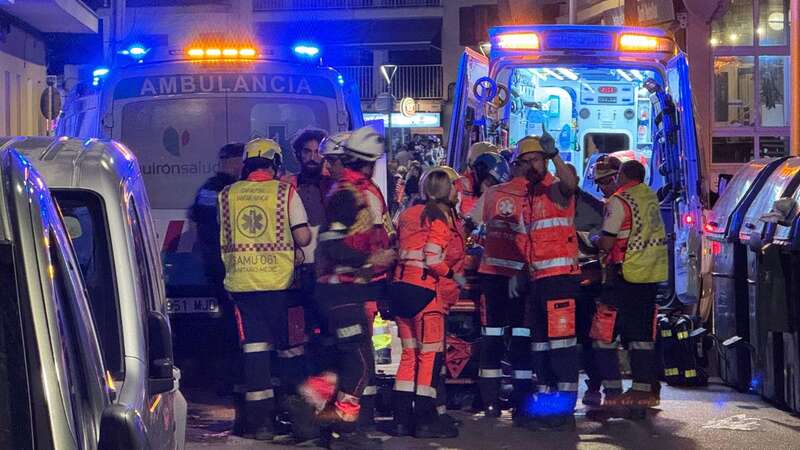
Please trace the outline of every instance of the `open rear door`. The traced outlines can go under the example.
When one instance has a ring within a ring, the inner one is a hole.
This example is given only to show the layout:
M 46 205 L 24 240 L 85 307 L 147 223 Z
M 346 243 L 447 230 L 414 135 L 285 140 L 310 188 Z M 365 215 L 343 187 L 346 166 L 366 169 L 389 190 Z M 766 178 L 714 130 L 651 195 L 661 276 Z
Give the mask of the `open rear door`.
M 675 292 L 679 300 L 685 304 L 696 304 L 699 298 L 700 288 L 700 258 L 702 246 L 702 177 L 700 159 L 700 150 L 696 133 L 692 94 L 689 79 L 689 69 L 685 55 L 682 52 L 669 61 L 667 68 L 667 91 L 671 97 L 676 111 L 677 127 L 676 145 L 663 156 L 671 160 L 667 165 L 676 171 L 668 175 L 668 183 L 673 183 L 675 196 L 674 200 L 675 228 L 674 254 Z
M 480 133 L 474 123 L 481 111 L 480 104 L 473 92 L 473 86 L 479 78 L 488 76 L 488 59 L 483 55 L 466 47 L 460 62 L 458 75 L 455 87 L 453 107 L 449 132 L 449 141 L 447 163 L 460 172 L 465 164 L 468 150 L 470 145 L 479 139 Z

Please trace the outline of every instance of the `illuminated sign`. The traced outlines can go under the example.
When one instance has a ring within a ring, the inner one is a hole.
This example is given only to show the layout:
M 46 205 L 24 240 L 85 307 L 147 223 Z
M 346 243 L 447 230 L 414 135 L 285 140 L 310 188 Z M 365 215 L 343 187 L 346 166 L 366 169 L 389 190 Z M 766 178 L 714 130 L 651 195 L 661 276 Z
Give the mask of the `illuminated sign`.
M 591 50 L 609 50 L 613 49 L 614 41 L 614 36 L 609 33 L 565 32 L 567 31 L 551 31 L 546 34 L 545 39 L 545 48 L 551 50 L 578 50 L 582 49 Z
M 440 127 L 440 113 L 419 112 L 408 118 L 400 113 L 392 113 L 392 127 L 409 128 L 432 127 Z M 377 120 L 382 120 L 388 125 L 388 114 L 372 113 L 364 113 L 364 121 Z
M 416 112 L 416 103 L 414 99 L 410 97 L 406 97 L 401 100 L 400 105 L 400 110 L 402 115 L 406 117 L 412 117 Z
M 114 89 L 114 99 L 118 100 L 136 97 L 145 97 L 169 95 L 183 95 L 209 93 L 223 93 L 282 94 L 318 96 L 336 98 L 336 92 L 331 81 L 323 77 L 288 74 L 193 74 L 189 75 L 179 75 L 129 78 L 121 80 Z
M 617 88 L 613 86 L 602 86 L 598 88 L 598 92 L 602 94 L 613 94 L 617 92 Z

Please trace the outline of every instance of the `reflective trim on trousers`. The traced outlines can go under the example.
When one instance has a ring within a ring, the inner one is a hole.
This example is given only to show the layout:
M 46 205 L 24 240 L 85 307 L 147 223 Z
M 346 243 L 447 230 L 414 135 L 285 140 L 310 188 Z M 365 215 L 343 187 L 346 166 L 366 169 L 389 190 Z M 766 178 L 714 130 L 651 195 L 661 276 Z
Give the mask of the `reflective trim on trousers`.
M 263 390 L 255 391 L 249 391 L 245 393 L 245 401 L 259 401 L 266 400 L 270 399 L 274 397 L 274 392 L 272 388 Z
M 442 364 L 444 365 L 441 366 L 440 375 L 447 375 L 447 369 L 446 365 Z
M 619 345 L 617 340 L 615 340 L 609 343 L 604 342 L 596 340 L 595 339 L 592 343 L 592 347 L 595 349 L 602 350 L 615 350 L 619 347 L 617 346 Z
M 442 263 L 445 259 L 445 255 L 443 254 L 434 254 L 436 255 L 427 254 L 425 260 L 425 265 L 430 266 Z
M 491 336 L 500 337 L 504 336 L 505 331 L 505 327 L 481 327 L 481 335 L 484 336 Z
M 534 270 L 543 270 L 550 269 L 558 267 L 569 267 L 577 265 L 577 260 L 574 258 L 563 258 L 556 258 L 545 260 L 538 261 L 534 261 L 531 265 Z
M 371 386 L 366 386 L 363 391 L 362 396 L 367 396 L 376 395 L 377 393 L 377 386 L 373 385 L 369 385 Z
M 396 379 L 394 385 L 393 390 L 403 392 L 409 392 L 414 393 L 415 383 L 412 381 L 404 381 Z
M 531 345 L 531 350 L 534 352 L 538 352 L 549 351 L 550 349 L 550 343 L 548 342 L 533 342 Z
M 603 380 L 601 384 L 604 389 L 617 389 L 621 390 L 623 386 L 621 380 Z
M 348 327 L 338 328 L 336 331 L 337 337 L 341 339 L 352 337 L 363 333 L 362 325 L 358 324 L 347 326 Z
M 416 387 L 416 395 L 420 396 L 434 398 L 434 400 L 437 396 L 437 392 L 436 389 L 430 386 L 426 386 L 420 385 Z
M 436 343 L 423 343 L 420 347 L 420 352 L 426 353 L 435 352 L 443 352 L 444 348 L 444 342 L 438 342 Z
M 531 337 L 531 330 L 528 328 L 524 328 L 512 327 L 512 336 L 519 337 Z
M 632 341 L 628 344 L 629 350 L 655 350 L 655 343 L 650 341 Z
M 520 380 L 531 380 L 534 373 L 530 370 L 514 370 L 513 373 L 513 379 Z
M 416 339 L 412 338 L 408 338 L 410 339 L 401 339 L 401 347 L 404 349 L 416 349 L 417 347 L 417 343 Z
M 520 270 L 524 268 L 524 263 L 517 261 L 505 259 L 492 257 L 485 257 L 483 261 L 485 264 L 493 266 L 508 268 L 516 270 Z
M 539 393 L 546 393 L 550 390 L 548 385 L 544 384 L 540 384 L 536 386 L 536 391 Z
M 578 383 L 559 382 L 561 383 L 557 383 L 557 387 L 558 391 L 565 392 L 577 392 L 579 387 Z
M 484 378 L 501 378 L 503 377 L 503 373 L 502 369 L 480 369 L 479 372 L 479 377 Z
M 565 339 L 552 340 L 549 342 L 551 351 L 552 350 L 574 347 L 577 345 L 577 338 L 569 338 Z
M 401 250 L 399 253 L 399 258 L 402 260 L 413 260 L 422 261 L 425 256 L 424 252 L 420 250 Z
M 250 353 L 267 352 L 272 350 L 272 346 L 266 342 L 256 342 L 252 343 L 246 343 L 242 345 L 242 349 L 243 353 Z
M 652 387 L 650 383 L 633 382 L 632 385 L 632 390 L 637 391 L 648 392 L 652 392 Z
M 435 254 L 439 254 L 442 253 L 443 249 L 440 245 L 433 243 L 426 243 L 423 248 L 424 251 L 430 252 Z
M 302 344 L 301 346 L 297 346 L 286 350 L 281 350 L 277 352 L 277 357 L 285 359 L 294 358 L 299 356 L 303 356 L 305 353 L 305 348 Z
M 538 220 L 529 225 L 529 230 L 533 231 L 547 228 L 571 226 L 573 222 L 571 219 L 565 218 L 552 218 L 546 219 Z

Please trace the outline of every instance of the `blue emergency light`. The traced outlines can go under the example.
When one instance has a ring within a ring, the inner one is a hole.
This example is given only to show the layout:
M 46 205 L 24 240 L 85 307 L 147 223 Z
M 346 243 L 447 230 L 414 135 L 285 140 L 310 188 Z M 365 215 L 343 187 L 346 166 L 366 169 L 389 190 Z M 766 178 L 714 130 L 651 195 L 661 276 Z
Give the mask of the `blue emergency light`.
M 126 48 L 119 51 L 118 53 L 123 55 L 128 56 L 136 60 L 140 60 L 145 57 L 150 50 L 143 45 L 136 43 L 138 44 L 133 44 Z
M 298 44 L 293 47 L 294 53 L 301 57 L 312 58 L 319 56 L 320 52 L 320 48 L 314 45 L 310 44 Z
M 92 74 L 93 76 L 98 78 L 106 76 L 110 71 L 108 68 L 104 67 L 99 67 L 94 70 Z
M 345 81 L 342 75 L 340 74 L 338 74 L 337 77 L 337 81 L 340 86 L 343 86 L 345 83 Z

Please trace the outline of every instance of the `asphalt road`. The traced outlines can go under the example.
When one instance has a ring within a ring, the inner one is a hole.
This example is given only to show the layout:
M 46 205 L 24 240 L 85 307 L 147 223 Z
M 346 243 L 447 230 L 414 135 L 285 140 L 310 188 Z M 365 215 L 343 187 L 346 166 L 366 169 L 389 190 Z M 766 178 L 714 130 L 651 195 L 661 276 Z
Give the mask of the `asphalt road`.
M 492 420 L 466 411 L 450 412 L 464 421 L 459 438 L 443 440 L 419 440 L 411 438 L 390 438 L 379 433 L 385 439 L 384 446 L 386 450 L 406 449 L 415 450 L 445 449 L 449 450 L 516 449 L 641 449 L 649 450 L 670 449 L 682 450 L 705 449 L 761 449 L 765 450 L 800 449 L 800 418 L 765 403 L 756 396 L 738 393 L 720 385 L 713 384 L 707 388 L 689 389 L 663 387 L 661 408 L 645 421 L 632 421 L 617 419 L 601 423 L 588 420 L 583 409 L 578 409 L 578 423 L 576 432 L 534 432 L 512 427 L 510 417 L 506 413 L 498 420 Z M 234 412 L 228 407 L 219 404 L 217 399 L 203 399 L 203 395 L 190 392 L 189 427 L 186 449 L 198 450 L 237 449 L 286 449 L 290 447 L 247 440 L 230 435 L 228 431 Z

